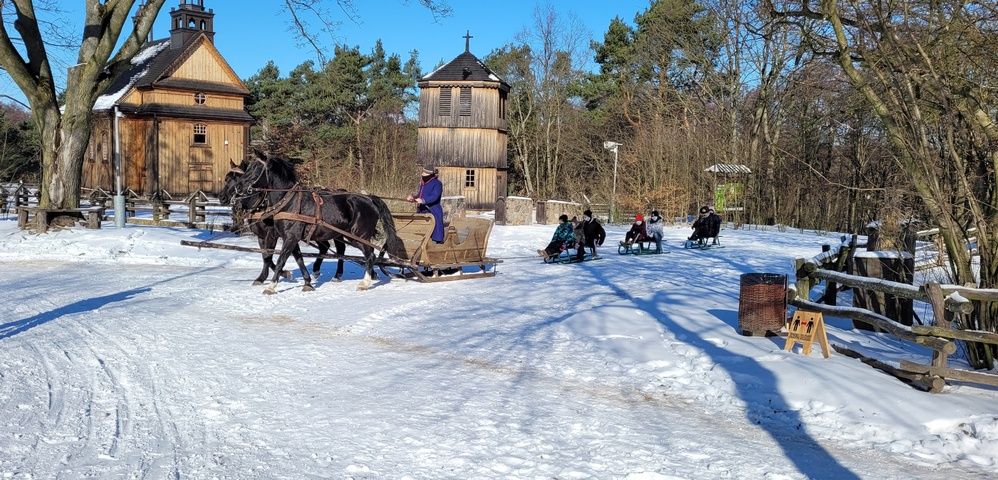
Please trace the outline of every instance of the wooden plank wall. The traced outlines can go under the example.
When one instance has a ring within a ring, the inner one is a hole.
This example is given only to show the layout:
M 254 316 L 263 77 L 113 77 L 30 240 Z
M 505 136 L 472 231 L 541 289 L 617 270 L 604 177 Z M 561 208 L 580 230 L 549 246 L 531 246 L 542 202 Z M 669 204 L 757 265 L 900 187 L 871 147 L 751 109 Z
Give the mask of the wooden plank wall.
M 145 104 L 152 104 L 150 103 L 190 106 L 195 106 L 194 96 L 194 92 L 173 90 L 158 89 L 141 93 L 141 102 Z M 208 92 L 205 97 L 206 100 L 204 106 L 214 108 L 221 108 L 238 110 L 242 110 L 244 105 L 242 97 Z
M 507 120 L 500 117 L 500 92 L 497 84 L 487 84 L 480 82 L 470 82 L 463 85 L 447 85 L 436 87 L 430 86 L 422 88 L 420 94 L 419 123 L 420 127 L 480 128 L 506 131 L 508 127 Z M 460 102 L 460 91 L 462 86 L 470 86 L 472 90 L 471 116 L 459 116 Z M 440 90 L 445 88 L 452 92 L 451 111 L 443 116 L 439 108 Z
M 425 128 L 420 126 L 417 144 L 417 162 L 423 164 L 432 164 L 440 166 L 461 166 L 479 168 L 506 168 L 507 134 L 495 130 L 479 129 Z
M 101 188 L 111 192 L 113 177 L 113 141 L 110 130 L 110 119 L 104 115 L 94 115 L 91 135 L 85 155 L 81 183 L 81 187 L 90 189 Z
M 196 122 L 189 120 L 163 120 L 160 122 L 158 139 L 160 147 L 159 166 L 159 187 L 175 197 L 188 194 L 199 189 L 216 195 L 221 188 L 224 176 L 229 168 L 229 161 L 239 162 L 244 158 L 245 152 L 243 125 L 231 123 Z M 204 123 L 207 127 L 207 145 L 193 145 L 193 130 L 195 123 Z
M 211 82 L 240 85 L 240 79 L 231 77 L 228 70 L 222 66 L 222 60 L 207 48 L 197 48 L 170 76 Z
M 122 163 L 123 188 L 126 190 L 130 189 L 137 193 L 145 193 L 148 182 L 147 168 L 149 160 L 154 154 L 149 142 L 154 121 L 146 119 L 127 119 L 123 118 L 118 121 L 121 131 L 120 140 Z
M 475 168 L 476 188 L 465 188 L 465 181 L 468 168 L 460 167 L 438 167 L 439 173 L 438 177 L 443 185 L 443 196 L 465 196 L 465 207 L 473 209 L 489 209 L 494 208 L 496 196 L 496 168 Z

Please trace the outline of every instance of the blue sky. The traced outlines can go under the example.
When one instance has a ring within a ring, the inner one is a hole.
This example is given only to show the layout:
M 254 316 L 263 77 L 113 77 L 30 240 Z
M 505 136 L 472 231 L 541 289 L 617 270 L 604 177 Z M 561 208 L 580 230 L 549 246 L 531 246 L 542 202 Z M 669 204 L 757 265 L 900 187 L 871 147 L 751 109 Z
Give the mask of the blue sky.
M 356 22 L 349 20 L 336 6 L 334 0 L 328 0 L 327 5 L 341 23 L 338 32 L 338 41 L 348 46 L 358 46 L 362 53 L 369 53 L 376 41 L 381 38 L 386 52 L 399 54 L 406 61 L 410 50 L 417 50 L 424 73 L 432 70 L 441 60 L 448 61 L 463 52 L 465 31 L 471 31 L 471 53 L 481 58 L 495 49 L 515 40 L 517 33 L 532 25 L 536 6 L 551 5 L 563 21 L 574 15 L 582 22 L 594 39 L 601 40 L 611 20 L 617 15 L 632 25 L 635 14 L 648 8 L 650 0 L 558 0 L 547 2 L 532 0 L 509 0 L 501 2 L 490 2 L 479 0 L 448 0 L 454 12 L 451 16 L 434 21 L 432 14 L 414 0 L 403 6 L 403 0 L 356 0 L 358 17 Z M 283 2 L 259 0 L 204 0 L 204 6 L 215 12 L 215 45 L 238 75 L 244 80 L 256 73 L 270 60 L 274 60 L 283 76 L 306 60 L 316 59 L 315 51 L 299 45 L 292 32 L 288 31 L 289 15 L 280 13 Z M 167 0 L 152 31 L 155 39 L 167 37 L 169 28 L 169 10 L 179 5 L 182 0 Z M 0 73 L 0 92 L 24 100 L 10 79 Z M 77 2 L 66 2 L 62 7 L 68 9 L 69 21 L 78 23 L 83 19 Z

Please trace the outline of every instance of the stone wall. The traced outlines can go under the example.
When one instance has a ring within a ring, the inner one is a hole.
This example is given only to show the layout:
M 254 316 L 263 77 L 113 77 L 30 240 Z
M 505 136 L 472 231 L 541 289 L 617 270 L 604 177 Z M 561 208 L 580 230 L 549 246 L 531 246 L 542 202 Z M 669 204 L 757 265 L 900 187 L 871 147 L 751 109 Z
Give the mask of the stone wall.
M 505 225 L 529 225 L 533 223 L 534 217 L 534 202 L 531 198 L 521 197 L 506 197 L 502 200 L 505 201 Z
M 548 224 L 560 224 L 558 219 L 562 214 L 566 214 L 571 219 L 573 216 L 581 219 L 584 209 L 581 203 L 570 202 L 553 200 L 544 201 L 544 219 L 538 214 L 537 223 Z
M 441 198 L 441 205 L 443 209 L 445 225 L 449 223 L 452 218 L 466 218 L 466 200 L 464 196 L 446 196 Z

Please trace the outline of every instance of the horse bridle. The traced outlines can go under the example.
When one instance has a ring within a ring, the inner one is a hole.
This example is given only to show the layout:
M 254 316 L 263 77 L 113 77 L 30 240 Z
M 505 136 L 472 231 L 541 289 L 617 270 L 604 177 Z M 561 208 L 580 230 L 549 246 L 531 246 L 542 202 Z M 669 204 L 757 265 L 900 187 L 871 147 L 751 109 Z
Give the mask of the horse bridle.
M 257 159 L 258 162 L 262 164 L 261 170 L 252 181 L 246 182 L 241 180 L 237 185 L 233 187 L 233 191 L 232 202 L 241 201 L 254 195 L 258 196 L 256 203 L 246 210 L 253 211 L 259 208 L 266 200 L 266 195 L 263 195 L 265 189 L 261 189 L 254 186 L 268 171 L 266 164 L 263 160 Z M 245 175 L 246 172 L 236 167 L 229 171 L 236 172 Z M 238 187 L 248 183 L 249 185 L 244 191 Z

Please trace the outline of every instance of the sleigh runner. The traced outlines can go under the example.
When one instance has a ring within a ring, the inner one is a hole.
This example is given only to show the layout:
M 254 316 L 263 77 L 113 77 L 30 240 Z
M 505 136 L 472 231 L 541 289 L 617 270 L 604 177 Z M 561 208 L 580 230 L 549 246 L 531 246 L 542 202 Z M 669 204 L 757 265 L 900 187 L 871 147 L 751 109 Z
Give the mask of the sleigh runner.
M 402 242 L 402 247 L 389 251 L 363 239 L 353 238 L 368 245 L 375 250 L 377 258 L 375 264 L 385 273 L 397 278 L 414 278 L 422 281 L 431 282 L 494 276 L 496 272 L 495 266 L 503 260 L 487 257 L 485 253 L 493 224 L 492 220 L 476 218 L 455 218 L 445 228 L 445 237 L 443 243 L 437 244 L 430 239 L 435 224 L 432 215 L 413 213 L 392 213 L 396 231 Z M 203 248 L 215 248 L 246 252 L 279 255 L 281 251 L 211 242 L 181 241 L 182 245 Z M 355 255 L 321 254 L 302 252 L 303 257 L 343 260 L 363 265 L 364 257 Z M 296 221 L 313 223 L 312 216 L 299 216 Z

